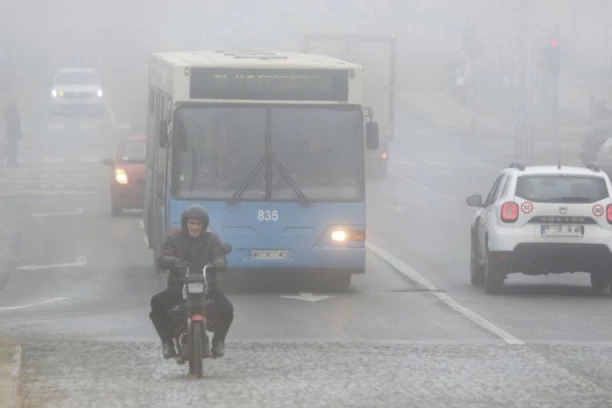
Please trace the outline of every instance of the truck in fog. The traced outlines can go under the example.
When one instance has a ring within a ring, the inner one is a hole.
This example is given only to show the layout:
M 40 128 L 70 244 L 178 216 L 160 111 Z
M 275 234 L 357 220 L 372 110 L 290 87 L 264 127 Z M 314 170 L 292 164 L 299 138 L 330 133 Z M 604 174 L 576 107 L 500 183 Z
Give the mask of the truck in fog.
M 154 260 L 160 255 L 165 236 L 181 228 L 181 215 L 188 206 L 198 204 L 206 208 L 210 216 L 210 229 L 235 248 L 228 256 L 228 268 L 236 270 L 281 270 L 288 273 L 301 271 L 321 276 L 335 288 L 349 286 L 353 274 L 365 274 L 366 203 L 365 150 L 378 148 L 378 126 L 364 114 L 362 66 L 345 61 L 302 53 L 235 52 L 215 51 L 158 53 L 150 58 L 149 96 L 147 127 L 147 160 L 144 219 L 149 246 L 154 250 Z
M 394 140 L 395 132 L 396 62 L 396 39 L 394 35 L 374 34 L 308 33 L 303 36 L 302 52 L 329 56 L 361 65 L 364 70 L 364 104 L 380 126 L 380 147 L 375 151 L 366 152 L 367 171 L 373 178 L 386 176 L 388 170 L 389 150 L 389 143 Z

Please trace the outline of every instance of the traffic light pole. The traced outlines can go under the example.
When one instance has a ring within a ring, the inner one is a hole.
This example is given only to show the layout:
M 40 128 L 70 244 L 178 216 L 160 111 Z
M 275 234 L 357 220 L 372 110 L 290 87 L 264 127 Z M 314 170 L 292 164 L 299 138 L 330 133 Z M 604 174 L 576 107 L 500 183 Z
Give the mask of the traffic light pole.
M 559 103 L 558 99 L 559 91 L 559 72 L 555 72 L 551 74 L 552 89 L 552 93 L 551 97 L 552 101 L 552 135 L 554 142 L 554 147 L 556 151 L 559 151 L 560 146 L 559 135 Z
M 552 91 L 552 135 L 554 142 L 554 147 L 557 152 L 560 152 L 559 127 L 559 88 L 560 82 L 559 78 L 560 66 L 560 54 L 558 38 L 559 40 L 559 25 L 555 27 L 556 34 L 555 38 L 551 42 L 553 49 L 550 50 L 554 53 L 553 64 L 553 69 L 551 73 Z

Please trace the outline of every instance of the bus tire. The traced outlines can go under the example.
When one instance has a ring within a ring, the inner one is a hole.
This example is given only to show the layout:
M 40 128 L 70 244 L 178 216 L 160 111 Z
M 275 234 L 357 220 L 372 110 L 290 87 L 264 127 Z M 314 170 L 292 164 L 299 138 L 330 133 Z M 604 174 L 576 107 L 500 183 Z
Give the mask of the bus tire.
M 349 288 L 351 284 L 352 274 L 349 272 L 332 272 L 328 277 L 327 282 L 328 280 L 328 285 L 331 290 L 338 291 L 345 290 Z

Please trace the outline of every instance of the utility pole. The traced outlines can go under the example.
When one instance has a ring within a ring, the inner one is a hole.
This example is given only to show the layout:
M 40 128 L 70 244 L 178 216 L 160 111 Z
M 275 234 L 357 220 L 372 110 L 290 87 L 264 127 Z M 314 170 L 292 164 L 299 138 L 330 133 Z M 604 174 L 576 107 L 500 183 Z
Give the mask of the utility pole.
M 559 27 L 557 24 L 556 31 L 556 35 L 550 39 L 549 60 L 549 64 L 551 74 L 552 86 L 552 135 L 553 137 L 555 150 L 558 151 L 560 146 L 559 137 L 559 83 L 560 61 L 560 50 L 559 31 Z
M 528 105 L 529 96 L 528 83 L 528 63 L 529 29 L 529 1 L 523 1 L 519 33 L 517 40 L 518 44 L 518 91 L 516 100 L 515 121 L 515 155 L 526 161 L 529 155 L 529 128 Z

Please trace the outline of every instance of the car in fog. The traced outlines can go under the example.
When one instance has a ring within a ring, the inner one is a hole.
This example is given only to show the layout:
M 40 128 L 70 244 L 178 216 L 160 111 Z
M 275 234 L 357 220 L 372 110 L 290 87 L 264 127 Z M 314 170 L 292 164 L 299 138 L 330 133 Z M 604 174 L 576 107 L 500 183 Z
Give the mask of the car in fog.
M 103 163 L 113 169 L 110 176 L 111 212 L 113 216 L 118 216 L 122 213 L 124 209 L 142 209 L 144 205 L 144 187 L 146 171 L 146 137 L 143 135 L 128 135 L 123 139 L 119 145 L 115 159 L 105 159 Z
M 596 166 L 576 167 L 559 165 L 549 166 L 526 166 L 521 163 L 514 163 L 500 173 L 485 199 L 479 193 L 468 197 L 467 204 L 478 209 L 471 226 L 471 263 L 470 280 L 474 286 L 484 286 L 486 293 L 498 293 L 502 290 L 506 277 L 513 273 L 536 275 L 583 272 L 590 273 L 592 289 L 609 291 L 612 275 L 612 186 L 608 175 Z
M 52 81 L 51 98 L 51 111 L 54 116 L 93 115 L 101 117 L 107 114 L 105 93 L 99 76 L 97 70 L 90 68 L 62 68 L 57 71 Z

